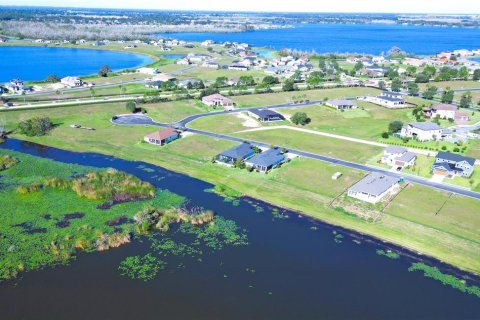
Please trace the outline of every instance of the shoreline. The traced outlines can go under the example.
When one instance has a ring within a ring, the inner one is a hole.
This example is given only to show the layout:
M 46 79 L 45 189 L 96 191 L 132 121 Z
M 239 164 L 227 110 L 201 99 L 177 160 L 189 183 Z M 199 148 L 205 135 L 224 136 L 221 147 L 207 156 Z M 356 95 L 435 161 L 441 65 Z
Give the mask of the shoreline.
M 450 274 L 458 275 L 463 279 L 468 279 L 476 284 L 480 284 L 480 273 L 475 271 L 449 262 L 425 252 L 420 251 L 410 246 L 387 239 L 383 239 L 380 234 L 368 233 L 359 228 L 349 227 L 339 223 L 335 223 L 335 219 L 327 220 L 286 205 L 277 204 L 267 199 L 258 199 L 253 196 L 242 193 L 241 199 L 252 199 L 268 206 L 286 210 L 298 215 L 301 218 L 309 219 L 313 222 L 322 224 L 333 230 L 342 230 L 342 232 L 362 241 L 371 241 L 388 249 L 399 251 L 403 257 L 407 257 L 418 262 L 426 261 L 436 266 L 440 266 Z M 121 160 L 148 164 L 182 175 L 205 182 L 213 186 L 217 185 L 214 182 L 198 177 L 189 173 L 178 170 L 178 166 L 154 163 L 147 160 L 143 160 L 129 159 L 121 156 L 106 152 L 86 151 L 59 148 L 54 145 L 50 145 L 47 143 L 39 143 L 16 138 L 9 138 L 15 141 L 25 142 L 40 146 L 77 153 L 97 154 L 114 158 Z M 422 256 L 426 258 L 421 259 Z

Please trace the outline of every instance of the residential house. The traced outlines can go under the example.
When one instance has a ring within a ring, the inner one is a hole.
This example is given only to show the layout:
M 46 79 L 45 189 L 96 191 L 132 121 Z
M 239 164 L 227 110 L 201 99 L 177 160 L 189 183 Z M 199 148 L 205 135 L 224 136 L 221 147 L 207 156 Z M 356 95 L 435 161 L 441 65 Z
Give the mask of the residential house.
M 284 163 L 286 159 L 284 155 L 276 148 L 273 149 L 269 149 L 259 154 L 254 156 L 246 161 L 245 163 L 247 167 L 252 168 L 262 173 L 266 173 L 270 170 L 275 168 Z
M 176 61 L 176 64 L 181 65 L 190 65 L 190 63 L 191 63 L 189 59 L 185 58 L 181 59 L 180 59 Z
M 244 64 L 236 63 L 231 63 L 233 64 L 229 65 L 228 69 L 231 70 L 243 71 L 247 71 L 249 70 L 248 66 L 242 65 Z
M 163 82 L 158 80 L 156 81 L 146 81 L 145 83 L 145 87 L 147 88 L 156 89 L 160 89 Z
M 470 119 L 468 112 L 458 110 L 457 106 L 445 104 L 439 104 L 441 105 L 436 105 L 429 108 L 424 108 L 423 111 L 425 118 L 434 118 L 438 117 L 441 119 L 452 119 L 458 124 L 466 124 Z
M 215 69 L 219 69 L 219 64 L 209 61 L 207 61 L 202 64 L 202 67 L 207 68 Z
M 381 96 L 377 96 L 373 97 L 369 96 L 362 98 L 363 100 L 388 108 L 404 108 L 406 103 L 401 94 L 396 93 L 392 92 L 382 92 Z
M 179 133 L 173 128 L 169 128 L 171 127 L 149 134 L 144 137 L 144 141 L 154 145 L 163 145 L 172 141 L 179 138 Z
M 227 110 L 231 110 L 234 109 L 235 103 L 230 99 L 220 94 L 214 94 L 212 95 L 203 97 L 201 102 L 208 106 L 215 107 L 224 107 L 226 111 Z
M 67 86 L 72 87 L 78 87 L 83 85 L 84 83 L 79 77 L 69 76 L 68 76 L 61 79 L 61 83 Z
M 215 41 L 211 40 L 206 40 L 202 42 L 201 45 L 202 46 L 203 46 L 207 47 L 215 44 Z
M 401 129 L 400 136 L 406 138 L 413 138 L 421 142 L 426 141 L 438 141 L 447 138 L 451 135 L 450 131 L 442 128 L 435 123 L 431 122 L 414 122 L 405 126 Z
M 397 167 L 401 168 L 413 166 L 417 157 L 414 153 L 408 152 L 407 148 L 395 146 L 390 146 L 385 149 L 381 159 L 381 162 L 388 165 Z
M 4 43 L 7 42 L 7 38 L 5 37 L 0 37 L 0 43 Z
M 166 82 L 176 81 L 176 79 L 175 77 L 168 74 L 162 73 L 160 74 L 156 74 L 152 79 L 153 81 L 157 81 Z
M 240 80 L 239 78 L 235 77 L 230 77 L 227 82 L 228 85 L 231 86 L 237 86 Z
M 285 120 L 284 116 L 272 110 L 268 109 L 253 109 L 248 111 L 248 115 L 252 117 L 261 122 L 269 122 Z
M 178 82 L 178 87 L 183 88 L 189 89 L 197 86 L 200 85 L 201 81 L 199 80 L 183 80 Z
M 373 172 L 358 182 L 348 189 L 348 196 L 367 202 L 374 204 L 382 200 L 385 196 L 389 195 L 393 195 L 399 188 L 399 183 L 400 179 L 396 177 L 386 175 L 382 173 L 378 172 Z
M 252 145 L 248 143 L 243 143 L 239 145 L 229 149 L 219 154 L 215 157 L 215 161 L 227 165 L 232 166 L 235 162 L 239 161 L 243 161 L 255 155 L 255 151 Z
M 107 44 L 103 41 L 97 41 L 93 43 L 92 42 L 92 46 L 104 46 Z
M 357 107 L 356 103 L 352 100 L 344 99 L 340 99 L 336 100 L 328 100 L 325 104 L 328 106 L 335 108 L 339 110 L 347 110 L 356 109 Z
M 362 68 L 356 72 L 356 75 L 361 76 L 367 76 L 373 78 L 379 78 L 384 76 L 384 72 L 382 71 L 369 69 L 367 68 Z
M 5 83 L 5 88 L 12 92 L 17 93 L 25 92 L 29 91 L 33 91 L 33 87 L 29 86 L 25 86 L 23 81 L 18 79 L 14 79 L 7 83 Z
M 143 68 L 139 68 L 135 71 L 138 73 L 146 74 L 151 75 L 155 75 L 159 73 L 160 72 L 157 68 L 141 67 Z
M 463 177 L 468 178 L 472 176 L 476 159 L 468 157 L 463 156 L 458 154 L 446 152 L 439 152 L 436 157 L 435 163 L 433 164 L 432 169 L 433 174 L 440 175 L 452 178 L 455 177 Z

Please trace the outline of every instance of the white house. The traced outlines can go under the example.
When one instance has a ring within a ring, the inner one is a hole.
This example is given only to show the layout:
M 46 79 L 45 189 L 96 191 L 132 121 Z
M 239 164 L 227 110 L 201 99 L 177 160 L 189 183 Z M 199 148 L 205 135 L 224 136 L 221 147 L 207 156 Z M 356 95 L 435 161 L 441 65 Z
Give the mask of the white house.
M 358 107 L 357 106 L 353 100 L 341 99 L 337 99 L 339 100 L 328 100 L 325 104 L 328 106 L 335 108 L 339 110 L 348 110 L 355 109 Z
M 436 118 L 437 116 L 442 119 L 455 119 L 455 116 L 458 109 L 457 107 L 453 105 L 441 104 L 440 105 L 436 105 L 431 107 L 431 116 L 432 118 Z
M 379 202 L 383 198 L 388 195 L 393 195 L 399 188 L 399 178 L 394 177 L 386 175 L 382 173 L 377 172 L 373 172 L 361 180 L 348 189 L 348 196 L 367 202 L 374 204 Z
M 394 109 L 395 108 L 404 108 L 406 104 L 405 100 L 402 97 L 402 95 L 394 92 L 381 92 L 383 93 L 379 96 L 368 96 L 361 98 L 361 99 L 381 106 Z
M 381 159 L 381 163 L 400 168 L 409 167 L 413 166 L 415 164 L 416 156 L 414 153 L 409 152 L 406 148 L 394 146 L 390 146 L 385 149 Z
M 159 73 L 159 70 L 157 68 L 141 67 L 143 68 L 139 68 L 136 70 L 138 74 L 139 73 L 151 75 L 155 75 Z
M 235 105 L 234 101 L 219 94 L 214 94 L 212 95 L 203 97 L 201 102 L 208 106 L 215 107 L 224 107 L 226 111 L 227 110 L 231 110 L 234 109 Z
M 449 134 L 446 131 L 435 123 L 431 122 L 414 122 L 405 126 L 401 129 L 400 136 L 407 138 L 414 138 L 419 141 L 433 141 L 431 140 L 437 141 L 441 140 Z
M 61 79 L 61 83 L 67 86 L 72 87 L 78 87 L 83 85 L 85 83 L 78 77 L 68 76 Z

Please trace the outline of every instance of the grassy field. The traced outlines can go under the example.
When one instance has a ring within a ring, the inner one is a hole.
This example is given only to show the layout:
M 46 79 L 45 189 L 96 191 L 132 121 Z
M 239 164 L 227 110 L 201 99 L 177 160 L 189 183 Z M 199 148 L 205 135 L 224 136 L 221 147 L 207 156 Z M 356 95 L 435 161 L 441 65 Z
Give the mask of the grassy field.
M 350 161 L 354 161 L 360 163 L 365 163 L 371 158 L 383 150 L 382 148 L 374 146 L 353 142 L 302 132 L 283 129 L 274 129 L 270 130 L 239 133 L 236 136 L 257 141 L 265 142 L 270 144 L 277 145 L 284 147 L 297 149 L 327 156 L 335 157 Z
M 474 215 L 470 217 L 463 236 L 450 232 L 451 223 L 438 221 L 443 217 L 431 214 L 419 204 L 427 197 L 438 193 L 438 199 L 448 199 L 448 195 L 442 192 L 434 192 L 430 189 L 417 187 L 411 196 L 407 193 L 401 193 L 388 208 L 382 220 L 375 224 L 368 223 L 361 219 L 333 209 L 328 205 L 333 199 L 366 173 L 307 159 L 296 159 L 266 175 L 249 173 L 245 170 L 228 168 L 210 163 L 210 159 L 221 151 L 236 144 L 202 136 L 192 135 L 178 140 L 164 147 L 154 147 L 141 142 L 144 133 L 152 131 L 152 128 L 140 127 L 115 127 L 108 121 L 112 115 L 123 112 L 123 105 L 110 105 L 72 108 L 59 108 L 46 111 L 12 112 L 5 113 L 10 127 L 20 118 L 25 119 L 37 114 L 48 114 L 59 126 L 45 137 L 29 138 L 19 135 L 14 136 L 24 139 L 69 150 L 78 151 L 99 152 L 130 160 L 142 160 L 193 176 L 214 184 L 223 184 L 243 194 L 307 214 L 333 224 L 359 231 L 409 248 L 432 256 L 466 270 L 480 273 L 480 250 L 478 229 L 479 217 Z M 260 132 L 272 143 L 278 142 L 296 144 L 296 147 L 312 148 L 311 151 L 338 152 L 342 157 L 363 161 L 379 154 L 381 150 L 375 148 L 365 151 L 365 145 L 353 146 L 337 140 L 331 141 L 318 136 L 311 140 L 311 134 L 304 137 L 289 133 L 285 138 L 281 130 Z M 480 202 L 469 198 L 457 197 L 447 200 L 446 209 L 451 203 L 452 208 L 467 207 L 473 210 L 479 206 Z M 96 131 L 88 132 L 67 128 L 71 122 L 96 127 Z M 337 181 L 331 181 L 330 175 L 339 170 L 345 175 Z M 318 144 L 311 141 L 326 140 Z
M 480 140 L 476 139 L 478 140 L 473 140 L 470 142 L 470 146 L 467 151 L 466 154 L 466 156 L 472 157 L 478 159 L 480 159 Z
M 237 104 L 238 107 L 250 107 L 271 105 L 284 103 L 293 101 L 295 96 L 305 96 L 304 99 L 316 100 L 329 99 L 335 99 L 349 97 L 353 97 L 371 94 L 371 95 L 378 94 L 379 90 L 371 88 L 337 88 L 335 89 L 321 89 L 292 92 L 269 93 L 265 94 L 256 94 L 233 97 L 233 99 Z
M 427 86 L 427 85 L 431 85 L 435 86 L 440 90 L 444 90 L 448 87 L 449 87 L 454 90 L 459 89 L 465 89 L 480 88 L 480 82 L 478 81 L 445 81 L 443 82 L 434 82 L 427 84 L 419 84 L 419 87 L 421 91 L 425 90 Z

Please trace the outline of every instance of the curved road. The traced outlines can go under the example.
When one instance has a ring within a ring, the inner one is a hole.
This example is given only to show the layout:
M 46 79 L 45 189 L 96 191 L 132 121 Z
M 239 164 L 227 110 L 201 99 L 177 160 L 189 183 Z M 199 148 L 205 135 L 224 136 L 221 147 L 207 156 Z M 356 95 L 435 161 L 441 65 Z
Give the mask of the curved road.
M 425 186 L 477 199 L 480 199 L 480 193 L 452 185 L 447 185 L 430 181 L 430 180 L 416 176 L 403 174 L 365 165 L 308 152 L 284 147 L 291 153 L 308 158 L 326 162 L 331 164 L 343 166 L 368 172 L 378 172 L 399 178 L 403 178 L 404 180 Z M 253 140 L 248 140 L 232 136 L 206 131 L 188 128 L 185 126 L 190 122 L 201 117 L 219 114 L 241 112 L 247 110 L 257 108 L 250 108 L 246 109 L 237 109 L 227 112 L 215 112 L 190 116 L 176 123 L 176 127 L 194 133 L 220 139 L 232 141 L 240 143 L 246 141 L 252 144 L 262 147 L 269 147 L 269 144 Z M 168 127 L 169 123 L 162 123 L 156 122 L 148 116 L 142 115 L 120 115 L 112 119 L 112 123 L 120 125 L 144 125 L 164 127 Z M 268 108 L 289 107 L 303 105 L 309 105 L 308 104 L 286 104 L 275 106 L 271 106 Z M 319 102 L 310 101 L 309 104 L 314 104 Z M 281 146 L 279 148 L 285 148 Z

